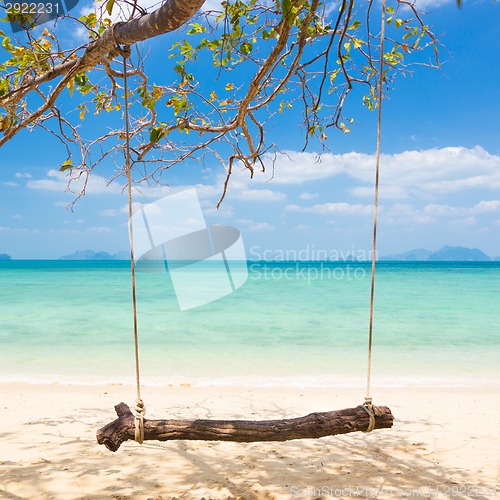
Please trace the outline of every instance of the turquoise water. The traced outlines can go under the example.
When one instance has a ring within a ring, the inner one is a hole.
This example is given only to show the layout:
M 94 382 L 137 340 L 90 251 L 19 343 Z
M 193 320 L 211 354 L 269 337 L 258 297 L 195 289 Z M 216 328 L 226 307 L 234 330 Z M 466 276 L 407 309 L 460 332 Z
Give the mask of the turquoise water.
M 250 262 L 248 281 L 234 293 L 198 308 L 180 312 L 172 283 L 167 273 L 137 273 L 137 285 L 141 370 L 143 382 L 155 385 L 172 383 L 319 386 L 359 386 L 364 384 L 366 367 L 370 284 L 370 265 L 363 263 L 314 262 L 290 262 Z M 130 383 L 134 378 L 132 317 L 129 262 L 1 261 L 0 266 L 0 347 L 1 351 L 0 380 L 14 381 L 77 383 Z M 500 379 L 500 263 L 381 263 L 377 265 L 373 368 L 374 383 L 394 386 L 417 384 L 473 386 L 498 383 Z M 212 270 L 207 269 L 205 278 L 209 280 Z M 193 284 L 200 277 L 193 274 Z

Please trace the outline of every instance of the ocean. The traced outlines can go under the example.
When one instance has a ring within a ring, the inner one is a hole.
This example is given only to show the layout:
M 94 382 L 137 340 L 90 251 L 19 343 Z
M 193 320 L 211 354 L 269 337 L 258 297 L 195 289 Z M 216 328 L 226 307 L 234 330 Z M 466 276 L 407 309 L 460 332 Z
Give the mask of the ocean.
M 361 262 L 260 262 L 247 262 L 248 280 L 232 293 L 197 307 L 180 310 L 178 292 L 168 272 L 137 272 L 138 327 L 142 383 L 161 387 L 168 384 L 319 387 L 364 387 L 366 375 L 370 286 L 370 264 Z M 0 382 L 95 384 L 108 383 L 133 383 L 135 375 L 130 276 L 130 263 L 125 261 L 0 261 L 0 353 Z M 378 262 L 375 291 L 372 385 L 396 387 L 413 385 L 454 386 L 481 386 L 498 384 L 500 380 L 500 262 Z M 191 283 L 194 288 L 202 277 L 207 282 L 214 281 L 214 269 L 207 268 L 192 273 Z

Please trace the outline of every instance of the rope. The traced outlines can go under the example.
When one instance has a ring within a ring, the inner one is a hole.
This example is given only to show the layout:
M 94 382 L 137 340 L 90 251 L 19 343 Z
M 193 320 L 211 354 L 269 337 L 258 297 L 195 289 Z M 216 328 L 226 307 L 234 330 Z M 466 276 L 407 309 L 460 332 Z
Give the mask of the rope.
M 141 445 L 144 439 L 144 422 L 145 406 L 141 398 L 140 370 L 139 361 L 139 351 L 136 292 L 135 267 L 133 231 L 133 216 L 132 191 L 130 141 L 130 128 L 127 75 L 127 59 L 130 54 L 130 49 L 127 47 L 121 51 L 123 58 L 124 90 L 124 98 L 125 110 L 124 114 L 125 120 L 125 160 L 127 183 L 129 218 L 130 247 L 131 265 L 131 282 L 132 294 L 133 316 L 133 329 L 134 339 L 135 363 L 136 391 L 137 395 L 135 413 L 135 440 Z
M 379 180 L 381 145 L 381 130 L 382 110 L 383 90 L 384 52 L 385 30 L 385 16 L 386 0 L 382 0 L 381 31 L 379 70 L 378 95 L 377 137 L 376 144 L 376 165 L 374 203 L 373 236 L 373 240 L 371 264 L 371 281 L 370 302 L 369 325 L 368 352 L 366 393 L 364 407 L 370 417 L 370 423 L 366 432 L 370 432 L 374 429 L 375 421 L 374 408 L 370 394 L 372 354 L 373 336 L 373 313 L 374 307 L 375 277 L 377 242 L 378 204 L 379 192 Z
M 369 424 L 366 430 L 362 432 L 368 433 L 372 432 L 375 428 L 375 414 L 374 407 L 371 402 L 371 398 L 366 398 L 365 401 L 364 405 L 361 406 L 365 410 L 369 417 Z

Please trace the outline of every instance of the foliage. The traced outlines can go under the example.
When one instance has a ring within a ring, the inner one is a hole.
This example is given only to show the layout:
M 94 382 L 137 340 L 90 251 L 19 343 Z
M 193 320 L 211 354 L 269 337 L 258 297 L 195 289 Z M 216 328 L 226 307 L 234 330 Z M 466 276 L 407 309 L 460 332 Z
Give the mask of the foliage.
M 397 74 L 408 72 L 412 62 L 438 65 L 436 39 L 410 1 L 389 0 L 385 15 L 386 31 L 383 74 L 379 76 L 380 40 L 380 7 L 374 0 L 322 3 L 318 0 L 224 0 L 219 10 L 200 13 L 175 34 L 175 41 L 164 52 L 165 81 L 149 78 L 148 60 L 143 57 L 146 41 L 127 59 L 126 70 L 129 88 L 133 161 L 137 179 L 158 178 L 165 169 L 189 158 L 200 159 L 210 153 L 223 163 L 229 177 L 236 161 L 253 173 L 257 165 L 264 169 L 263 157 L 278 149 L 266 141 L 266 124 L 301 107 L 305 147 L 312 140 L 325 144 L 329 128 L 349 134 L 356 117 L 345 116 L 345 102 L 351 93 L 371 111 L 378 107 L 377 87 L 380 76 L 388 90 Z M 100 10 L 76 19 L 68 16 L 52 27 L 28 28 L 17 40 L 0 30 L 3 51 L 0 57 L 0 147 L 24 129 L 41 128 L 57 136 L 67 148 L 67 159 L 60 167 L 74 175 L 88 174 L 95 167 L 124 149 L 123 84 L 124 68 L 120 49 L 112 46 L 105 57 L 80 71 L 72 63 L 83 59 L 94 41 L 102 39 L 111 32 L 112 17 L 118 15 L 129 20 L 146 14 L 137 4 L 129 11 L 125 0 L 103 0 Z M 76 27 L 86 33 L 89 41 L 76 48 L 70 45 L 66 33 Z M 105 131 L 102 126 L 82 127 L 82 121 L 98 124 L 102 115 L 104 120 L 117 125 Z M 10 13 L 3 21 L 29 22 Z M 93 137 L 84 137 L 83 132 L 97 134 Z

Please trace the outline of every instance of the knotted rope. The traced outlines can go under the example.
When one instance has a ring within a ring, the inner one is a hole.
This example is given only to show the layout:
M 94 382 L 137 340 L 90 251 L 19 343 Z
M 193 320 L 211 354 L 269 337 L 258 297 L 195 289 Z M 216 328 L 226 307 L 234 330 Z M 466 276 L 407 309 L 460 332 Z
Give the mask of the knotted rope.
M 137 394 L 135 412 L 135 440 L 141 445 L 144 440 L 144 423 L 145 405 L 141 398 L 140 368 L 139 359 L 139 347 L 138 332 L 137 309 L 134 246 L 132 185 L 131 170 L 130 135 L 130 124 L 128 94 L 127 67 L 127 59 L 130 55 L 130 47 L 127 46 L 120 50 L 123 57 L 124 100 L 125 109 L 124 113 L 125 123 L 125 161 L 127 182 L 128 202 L 130 243 L 131 269 L 131 282 L 132 294 L 133 316 L 134 349 L 135 353 L 135 367 L 136 389 Z
M 373 315 L 374 305 L 375 275 L 377 248 L 377 232 L 378 210 L 380 161 L 381 151 L 381 131 L 382 109 L 383 94 L 384 72 L 384 52 L 385 30 L 385 18 L 386 0 L 382 0 L 382 5 L 381 32 L 379 68 L 378 95 L 377 133 L 376 146 L 376 157 L 375 180 L 373 231 L 373 239 L 371 265 L 371 279 L 370 302 L 369 325 L 368 350 L 367 371 L 367 378 L 365 402 L 363 407 L 370 417 L 370 422 L 366 432 L 371 432 L 375 427 L 375 416 L 377 412 L 377 408 L 372 405 L 372 399 L 370 395 L 371 373 L 373 334 Z

